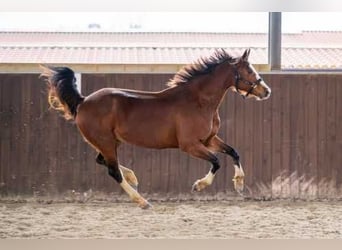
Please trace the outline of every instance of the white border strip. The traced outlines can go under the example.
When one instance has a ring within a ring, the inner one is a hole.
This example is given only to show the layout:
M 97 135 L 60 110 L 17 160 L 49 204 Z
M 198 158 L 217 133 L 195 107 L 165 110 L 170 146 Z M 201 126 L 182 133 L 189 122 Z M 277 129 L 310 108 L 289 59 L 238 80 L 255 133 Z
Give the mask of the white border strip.
M 51 2 L 44 0 L 32 0 L 28 1 L 16 0 L 5 0 L 1 2 L 1 11 L 23 11 L 27 12 L 34 11 L 54 11 L 58 12 L 63 11 L 106 11 L 125 11 L 129 12 L 140 11 L 146 12 L 147 11 L 190 11 L 194 12 L 201 11 L 214 11 L 218 12 L 227 11 L 309 11 L 335 11 L 342 10 L 342 1 L 338 0 L 276 0 L 251 0 L 213 0 L 209 1 L 187 0 L 188 1 L 180 0 L 165 1 L 149 0 L 130 0 L 120 1 L 98 0 L 96 2 L 90 1 L 76 0 L 72 1 L 68 0 L 60 0 Z

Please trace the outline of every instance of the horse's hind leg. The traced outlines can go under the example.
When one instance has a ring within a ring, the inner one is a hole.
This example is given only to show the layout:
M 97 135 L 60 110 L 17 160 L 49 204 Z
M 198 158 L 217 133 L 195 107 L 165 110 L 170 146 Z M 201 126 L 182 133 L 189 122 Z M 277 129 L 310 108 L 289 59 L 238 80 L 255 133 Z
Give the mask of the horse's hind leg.
M 239 192 L 243 191 L 244 185 L 244 172 L 241 165 L 240 161 L 239 156 L 235 149 L 223 142 L 218 136 L 214 136 L 209 142 L 208 148 L 213 151 L 227 154 L 232 157 L 234 164 L 235 174 L 233 179 L 235 191 Z
M 119 167 L 123 175 L 123 176 L 128 183 L 136 190 L 137 190 L 138 186 L 138 181 L 136 176 L 133 170 L 130 169 L 123 166 L 124 165 L 119 165 Z M 96 158 L 96 162 L 101 165 L 106 165 L 106 163 L 102 154 L 100 153 L 99 153 Z
M 132 200 L 138 204 L 138 206 L 144 209 L 151 207 L 151 205 L 133 188 L 132 188 L 123 176 L 123 174 L 119 166 L 119 164 L 117 158 L 117 145 L 116 145 L 112 148 L 107 145 L 101 149 L 99 146 L 100 151 L 103 156 L 105 164 L 108 168 L 108 174 L 115 179 L 129 196 Z

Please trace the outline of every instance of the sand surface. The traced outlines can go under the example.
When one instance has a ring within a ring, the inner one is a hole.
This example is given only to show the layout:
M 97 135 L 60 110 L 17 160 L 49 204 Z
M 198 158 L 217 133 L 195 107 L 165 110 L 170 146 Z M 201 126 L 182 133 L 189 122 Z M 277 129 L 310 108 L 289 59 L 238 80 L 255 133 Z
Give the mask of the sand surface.
M 0 204 L 0 238 L 20 239 L 24 238 L 37 239 L 64 239 L 68 238 L 85 239 L 97 239 L 101 238 L 114 239 L 122 238 L 129 239 L 155 238 L 160 239 L 240 239 L 251 238 L 255 239 L 304 238 L 342 238 L 342 202 L 263 201 L 203 201 L 181 202 L 155 202 L 152 210 L 141 210 L 131 203 L 121 202 L 54 203 L 22 202 L 1 202 Z

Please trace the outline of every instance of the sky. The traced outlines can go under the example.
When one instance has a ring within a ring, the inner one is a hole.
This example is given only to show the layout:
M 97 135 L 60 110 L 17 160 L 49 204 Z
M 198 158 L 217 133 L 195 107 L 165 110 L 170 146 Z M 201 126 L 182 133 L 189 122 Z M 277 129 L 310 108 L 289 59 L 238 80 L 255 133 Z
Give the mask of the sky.
M 0 12 L 0 31 L 105 31 L 124 32 L 131 31 L 146 32 L 150 31 L 159 32 L 174 32 L 178 31 L 189 32 L 251 32 L 264 33 L 268 32 L 268 12 Z M 342 31 L 342 12 L 282 12 L 282 31 L 285 33 L 296 33 L 306 30 L 313 30 Z

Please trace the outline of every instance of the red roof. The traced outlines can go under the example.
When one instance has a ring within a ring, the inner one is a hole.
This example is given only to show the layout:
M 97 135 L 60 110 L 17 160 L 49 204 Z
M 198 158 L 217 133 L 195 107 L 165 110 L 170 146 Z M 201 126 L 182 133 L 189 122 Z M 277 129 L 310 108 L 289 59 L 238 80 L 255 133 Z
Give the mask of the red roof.
M 202 56 L 210 55 L 215 48 L 224 48 L 233 55 L 240 55 L 244 49 L 248 47 L 252 48 L 250 61 L 255 64 L 267 64 L 267 55 L 268 35 L 260 33 L 138 33 L 79 32 L 0 32 L 0 63 L 30 63 L 83 64 L 187 64 Z M 342 69 L 342 32 L 318 32 L 304 32 L 296 34 L 283 34 L 282 41 L 282 68 L 289 68 Z

